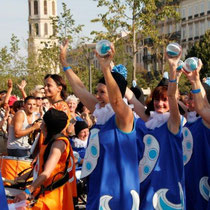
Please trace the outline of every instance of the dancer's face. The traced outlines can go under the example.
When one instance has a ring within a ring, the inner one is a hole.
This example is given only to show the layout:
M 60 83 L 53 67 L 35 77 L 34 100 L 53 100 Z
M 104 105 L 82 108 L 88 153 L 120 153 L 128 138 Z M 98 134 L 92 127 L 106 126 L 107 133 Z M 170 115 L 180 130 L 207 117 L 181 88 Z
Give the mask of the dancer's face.
M 107 90 L 106 85 L 105 85 L 101 83 L 100 82 L 97 86 L 97 91 L 96 96 L 99 102 L 100 106 L 100 107 L 104 107 L 105 105 L 109 103 L 108 91 Z
M 163 97 L 162 97 L 158 99 L 154 99 L 154 108 L 157 113 L 164 113 L 169 111 L 169 107 L 168 98 L 167 96 Z

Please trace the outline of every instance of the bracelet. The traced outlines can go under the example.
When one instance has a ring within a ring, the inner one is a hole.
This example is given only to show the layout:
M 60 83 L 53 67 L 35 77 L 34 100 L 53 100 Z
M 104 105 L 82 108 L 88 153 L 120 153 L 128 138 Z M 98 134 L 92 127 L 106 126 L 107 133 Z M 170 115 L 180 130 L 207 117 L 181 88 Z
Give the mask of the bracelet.
M 65 67 L 64 65 L 63 70 L 64 72 L 68 70 L 69 69 L 73 69 L 69 66 Z
M 177 81 L 177 79 L 173 79 L 175 80 L 169 80 L 170 83 L 176 83 Z
M 82 159 L 81 158 L 80 156 L 77 161 L 78 164 L 80 164 Z
M 192 92 L 190 93 L 196 94 L 201 92 L 201 89 L 195 89 L 190 91 Z
M 31 193 L 27 187 L 24 191 L 27 195 L 31 195 Z

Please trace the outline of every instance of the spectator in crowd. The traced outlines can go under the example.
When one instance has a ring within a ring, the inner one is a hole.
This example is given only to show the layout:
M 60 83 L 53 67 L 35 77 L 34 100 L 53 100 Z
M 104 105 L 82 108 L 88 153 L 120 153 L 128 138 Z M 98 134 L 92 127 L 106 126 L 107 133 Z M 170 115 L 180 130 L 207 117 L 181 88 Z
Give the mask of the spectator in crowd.
M 81 165 L 83 162 L 87 145 L 88 138 L 89 134 L 89 129 L 87 123 L 84 121 L 76 121 L 75 125 L 74 123 L 75 136 L 71 138 L 71 143 L 73 151 L 77 152 L 79 155 L 76 157 L 75 155 L 75 162 L 78 164 L 76 165 Z
M 30 155 L 30 149 L 31 145 L 28 142 L 28 135 L 36 130 L 41 128 L 40 127 L 41 123 L 39 122 L 34 122 L 38 119 L 35 114 L 34 110 L 36 107 L 36 100 L 33 96 L 29 96 L 25 98 L 24 103 L 24 109 L 19 111 L 15 113 L 15 115 L 12 120 L 11 124 L 9 127 L 8 143 L 7 146 L 8 155 L 13 156 L 19 157 L 28 156 Z

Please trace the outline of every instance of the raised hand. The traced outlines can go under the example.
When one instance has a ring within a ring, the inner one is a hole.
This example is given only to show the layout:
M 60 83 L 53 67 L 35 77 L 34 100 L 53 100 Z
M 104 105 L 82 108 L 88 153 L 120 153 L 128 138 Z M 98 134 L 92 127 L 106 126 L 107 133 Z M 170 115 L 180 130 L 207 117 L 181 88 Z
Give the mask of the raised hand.
M 20 90 L 24 90 L 27 84 L 26 80 L 22 80 L 20 84 L 17 84 L 17 85 Z
M 200 80 L 200 76 L 199 74 L 201 69 L 203 65 L 202 61 L 199 59 L 198 62 L 198 66 L 196 70 L 189 72 L 188 72 L 183 69 L 182 70 L 182 71 L 187 77 L 191 83 L 196 82 L 194 81 Z
M 100 64 L 102 70 L 103 70 L 111 68 L 112 61 L 115 54 L 115 51 L 113 43 L 111 43 L 111 48 L 108 52 L 108 55 L 104 56 L 106 57 L 102 57 L 95 51 L 96 56 Z
M 13 83 L 11 79 L 8 79 L 8 84 L 7 82 L 8 88 L 12 88 L 13 87 Z
M 62 66 L 67 66 L 68 65 L 67 60 L 67 52 L 69 41 L 68 39 L 64 39 L 66 40 L 63 42 L 64 43 L 60 45 L 60 59 Z

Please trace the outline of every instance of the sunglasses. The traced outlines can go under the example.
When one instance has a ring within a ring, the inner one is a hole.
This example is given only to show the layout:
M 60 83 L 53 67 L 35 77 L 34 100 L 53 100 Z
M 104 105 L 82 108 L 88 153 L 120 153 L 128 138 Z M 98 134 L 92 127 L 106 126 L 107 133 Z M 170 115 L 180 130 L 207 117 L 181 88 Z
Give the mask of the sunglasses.
M 37 100 L 42 100 L 44 98 L 42 97 L 36 97 Z

